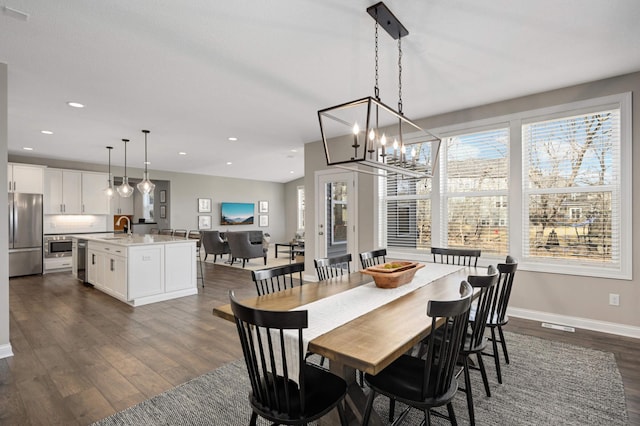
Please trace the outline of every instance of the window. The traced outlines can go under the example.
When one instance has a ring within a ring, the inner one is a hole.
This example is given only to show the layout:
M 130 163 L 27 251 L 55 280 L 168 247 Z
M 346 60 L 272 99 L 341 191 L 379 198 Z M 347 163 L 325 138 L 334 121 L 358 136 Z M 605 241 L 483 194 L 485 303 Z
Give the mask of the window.
M 298 233 L 304 232 L 305 226 L 305 193 L 304 186 L 297 186 L 297 225 Z
M 523 185 L 524 217 L 523 254 L 526 259 L 541 262 L 593 266 L 620 270 L 621 262 L 620 220 L 621 216 L 621 133 L 620 128 L 621 112 L 620 107 L 610 108 L 599 107 L 586 112 L 557 114 L 548 118 L 525 123 L 522 127 L 523 149 Z
M 443 144 L 444 151 L 441 155 L 441 186 L 443 214 L 440 219 L 441 238 L 439 242 L 447 247 L 481 249 L 483 253 L 490 253 L 498 255 L 507 255 L 509 245 L 508 212 L 506 208 L 508 201 L 509 161 L 509 128 L 500 128 L 446 137 Z
M 503 261 L 506 254 L 517 257 L 522 270 L 627 279 L 631 279 L 632 256 L 631 185 L 631 93 L 626 93 L 454 125 L 432 131 L 443 138 L 438 164 L 433 179 L 408 179 L 391 175 L 379 179 L 379 244 L 397 255 L 424 257 L 431 247 L 481 248 L 485 264 Z
M 421 251 L 430 251 L 431 243 L 431 179 L 422 179 L 410 178 L 394 175 L 390 175 L 380 179 L 382 205 L 379 217 L 384 218 L 380 223 L 386 223 L 386 229 L 382 229 L 380 234 L 386 236 L 386 244 L 387 248 L 410 249 Z

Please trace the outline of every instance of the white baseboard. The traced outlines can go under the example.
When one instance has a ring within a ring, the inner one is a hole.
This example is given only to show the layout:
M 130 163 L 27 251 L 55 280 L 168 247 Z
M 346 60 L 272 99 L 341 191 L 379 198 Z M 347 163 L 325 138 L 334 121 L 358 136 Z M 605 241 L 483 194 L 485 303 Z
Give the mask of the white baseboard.
M 640 327 L 636 327 L 622 324 L 608 322 L 589 319 L 562 315 L 538 311 L 516 308 L 508 308 L 508 315 L 514 317 L 537 321 L 557 324 L 606 333 L 636 338 L 640 338 Z
M 0 345 L 0 359 L 1 359 L 13 356 L 14 354 L 13 355 L 11 344 L 7 344 L 3 345 Z

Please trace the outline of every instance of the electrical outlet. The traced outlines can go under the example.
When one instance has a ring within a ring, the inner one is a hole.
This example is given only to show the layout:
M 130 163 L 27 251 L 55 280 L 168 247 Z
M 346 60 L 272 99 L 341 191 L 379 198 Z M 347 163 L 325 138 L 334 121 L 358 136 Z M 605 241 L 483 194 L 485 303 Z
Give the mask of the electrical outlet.
M 615 306 L 619 306 L 620 304 L 620 298 L 619 294 L 610 293 L 609 296 L 609 305 Z

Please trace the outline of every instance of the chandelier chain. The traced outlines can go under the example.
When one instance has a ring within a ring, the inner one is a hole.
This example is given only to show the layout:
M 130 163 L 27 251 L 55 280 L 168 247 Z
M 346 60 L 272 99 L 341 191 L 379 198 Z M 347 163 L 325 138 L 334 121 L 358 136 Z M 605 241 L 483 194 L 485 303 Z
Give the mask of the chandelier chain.
M 376 8 L 375 31 L 375 81 L 374 92 L 375 98 L 379 101 L 380 99 L 379 90 L 379 86 L 378 82 L 379 78 L 378 55 L 378 29 L 377 12 Z
M 400 114 L 403 115 L 402 92 L 402 50 L 401 41 L 402 37 L 398 37 L 398 52 L 399 50 L 398 59 L 398 67 L 399 71 L 398 76 L 399 80 L 398 87 L 398 109 Z

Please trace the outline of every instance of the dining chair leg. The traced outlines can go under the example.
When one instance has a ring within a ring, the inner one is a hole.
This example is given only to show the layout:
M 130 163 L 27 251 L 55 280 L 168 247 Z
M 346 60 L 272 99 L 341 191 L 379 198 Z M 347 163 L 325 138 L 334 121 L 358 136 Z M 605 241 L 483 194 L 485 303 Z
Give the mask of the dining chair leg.
M 257 413 L 253 412 L 250 421 L 250 426 L 256 426 L 257 420 Z
M 473 403 L 471 383 L 470 376 L 469 364 L 467 356 L 463 356 L 463 369 L 465 384 L 465 391 L 467 403 L 469 414 L 470 425 L 475 426 L 475 419 Z
M 368 397 L 362 423 L 363 426 L 367 426 L 368 425 L 371 412 L 376 392 L 372 389 L 371 389 Z
M 452 403 L 451 402 L 447 404 L 447 409 L 452 426 L 457 426 L 457 421 Z
M 481 373 L 487 397 L 491 397 L 491 393 L 485 368 L 481 353 L 477 353 L 478 365 L 479 368 Z
M 425 426 L 430 426 L 431 424 L 430 410 L 428 408 L 424 410 L 424 415 L 425 419 L 424 422 Z
M 395 400 L 391 398 L 389 398 L 389 412 L 388 419 L 390 423 L 393 423 L 395 414 Z
M 500 364 L 498 349 L 497 339 L 496 338 L 495 327 L 491 327 L 491 333 L 492 337 L 491 338 L 493 349 L 493 356 L 496 368 L 497 378 L 499 383 L 502 384 L 502 380 Z
M 498 326 L 499 336 L 500 334 L 500 339 L 503 350 L 504 355 L 506 364 L 509 364 L 509 359 L 506 345 L 506 341 L 504 336 L 503 331 L 501 326 Z

